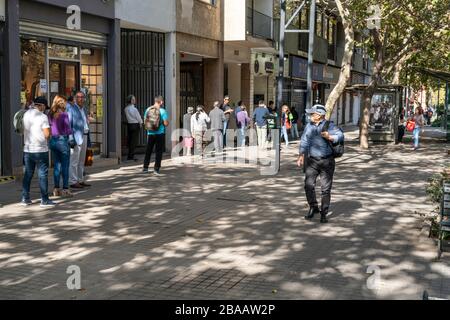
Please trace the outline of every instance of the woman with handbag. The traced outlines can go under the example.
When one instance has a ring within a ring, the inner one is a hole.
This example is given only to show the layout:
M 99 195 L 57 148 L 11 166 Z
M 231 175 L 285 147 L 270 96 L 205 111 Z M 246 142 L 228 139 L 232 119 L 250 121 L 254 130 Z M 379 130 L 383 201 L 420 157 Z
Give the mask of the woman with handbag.
M 292 128 L 292 124 L 293 116 L 288 106 L 286 105 L 285 104 L 282 108 L 282 135 L 284 138 L 284 140 L 287 148 L 289 146 L 288 131 L 289 130 Z
M 56 198 L 60 196 L 67 197 L 72 197 L 69 187 L 69 177 L 70 155 L 69 137 L 72 133 L 68 115 L 66 111 L 66 106 L 67 102 L 65 98 L 58 95 L 54 98 L 53 103 L 48 115 L 49 121 L 51 128 L 50 150 L 52 151 L 52 157 L 54 164 L 54 189 L 53 194 Z M 63 190 L 60 189 L 60 184 L 61 176 L 63 181 Z
M 423 110 L 421 107 L 417 107 L 415 111 L 415 113 L 412 119 L 414 123 L 413 135 L 414 141 L 414 145 L 413 149 L 414 151 L 418 149 L 419 147 L 420 134 L 423 128 L 425 123 L 424 121 Z

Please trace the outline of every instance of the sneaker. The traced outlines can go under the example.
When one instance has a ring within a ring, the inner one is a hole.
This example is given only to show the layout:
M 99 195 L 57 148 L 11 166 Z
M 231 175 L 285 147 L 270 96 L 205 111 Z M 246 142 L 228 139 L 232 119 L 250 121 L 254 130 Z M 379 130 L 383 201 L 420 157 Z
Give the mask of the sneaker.
M 160 176 L 161 174 L 159 168 L 157 171 L 155 168 L 154 173 L 155 175 Z
M 52 200 L 48 200 L 46 201 L 42 201 L 40 205 L 41 208 L 52 208 L 56 206 L 56 202 L 55 204 Z
M 20 204 L 20 205 L 25 207 L 30 206 L 33 204 L 31 200 L 29 199 L 23 199 Z
M 142 173 L 149 173 L 149 169 L 148 168 L 144 168 L 142 171 Z
M 53 192 L 53 196 L 56 197 L 61 197 L 62 194 L 60 189 L 56 188 L 55 188 Z

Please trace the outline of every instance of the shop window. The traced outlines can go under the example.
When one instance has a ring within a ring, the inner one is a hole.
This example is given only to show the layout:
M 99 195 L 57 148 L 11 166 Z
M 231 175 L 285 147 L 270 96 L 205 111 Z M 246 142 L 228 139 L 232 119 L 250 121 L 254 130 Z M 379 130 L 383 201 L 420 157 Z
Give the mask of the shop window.
M 81 54 L 81 89 L 86 95 L 86 106 L 89 112 L 90 121 L 91 139 L 92 146 L 95 154 L 100 154 L 102 150 L 104 127 L 104 110 L 105 106 L 104 99 L 104 84 L 103 59 L 104 55 L 102 49 L 82 49 Z
M 21 41 L 21 58 L 22 62 L 21 71 L 21 102 L 22 106 L 29 106 L 34 99 L 39 96 L 45 96 L 47 93 L 45 68 L 46 54 L 45 43 L 33 40 L 23 39 Z

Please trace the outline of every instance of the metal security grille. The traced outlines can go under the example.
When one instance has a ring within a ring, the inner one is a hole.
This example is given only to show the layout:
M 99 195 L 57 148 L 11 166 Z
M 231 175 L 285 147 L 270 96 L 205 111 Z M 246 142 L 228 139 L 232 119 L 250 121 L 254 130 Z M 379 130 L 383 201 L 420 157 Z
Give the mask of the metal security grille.
M 122 109 L 126 107 L 126 97 L 131 94 L 137 97 L 137 107 L 143 117 L 145 110 L 153 104 L 155 96 L 160 95 L 165 96 L 165 37 L 163 33 L 159 33 L 142 31 L 123 29 L 121 33 L 121 64 L 122 72 L 121 76 L 122 86 Z M 122 145 L 127 146 L 127 140 L 126 117 L 122 111 Z M 145 145 L 147 139 L 143 130 L 139 139 L 139 146 Z
M 179 121 L 181 127 L 183 127 L 183 115 L 187 113 L 188 107 L 192 107 L 195 109 L 199 104 L 203 104 L 203 67 L 201 63 L 193 62 L 182 62 L 180 68 L 180 105 L 181 109 Z

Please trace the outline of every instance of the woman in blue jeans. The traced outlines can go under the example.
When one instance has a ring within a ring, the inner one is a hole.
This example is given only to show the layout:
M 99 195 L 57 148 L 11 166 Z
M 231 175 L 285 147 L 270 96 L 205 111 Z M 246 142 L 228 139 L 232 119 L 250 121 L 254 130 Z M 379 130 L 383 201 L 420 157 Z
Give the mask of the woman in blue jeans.
M 287 148 L 289 146 L 288 129 L 289 131 L 292 127 L 292 124 L 293 116 L 290 111 L 289 107 L 286 105 L 285 104 L 282 108 L 282 136 L 284 139 Z
M 51 134 L 50 147 L 54 164 L 54 190 L 53 195 L 56 197 L 62 196 L 63 197 L 71 197 L 72 195 L 69 188 L 69 177 L 70 155 L 69 137 L 72 133 L 68 115 L 65 111 L 67 100 L 60 96 L 55 96 L 51 109 L 48 116 L 51 129 Z M 60 184 L 61 176 L 63 181 L 63 188 L 61 191 Z
M 415 122 L 415 127 L 413 131 L 414 145 L 413 150 L 417 150 L 419 147 L 420 134 L 424 125 L 424 121 L 423 110 L 421 107 L 417 107 L 415 113 L 413 117 L 413 121 Z

